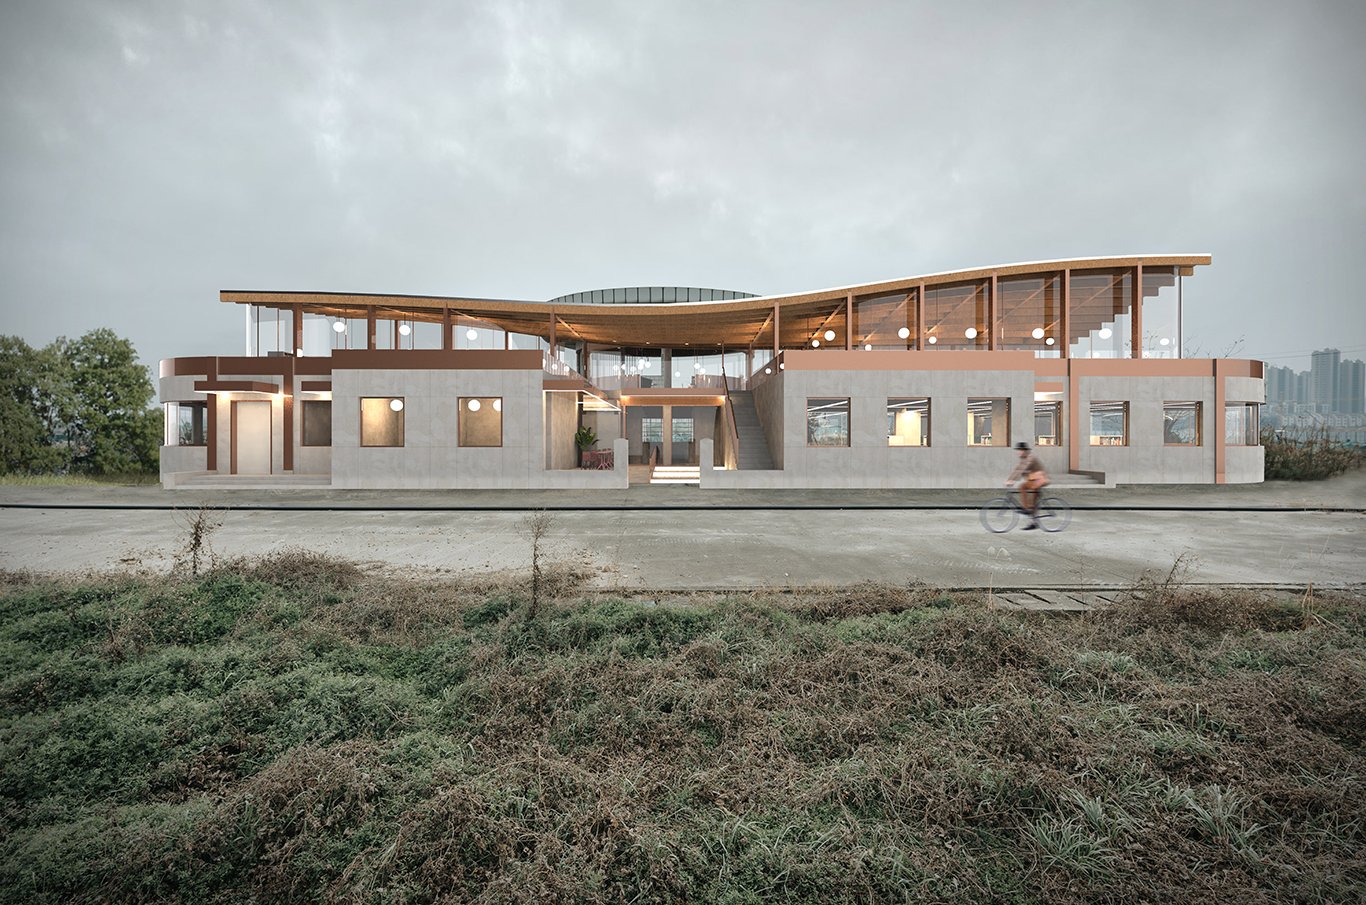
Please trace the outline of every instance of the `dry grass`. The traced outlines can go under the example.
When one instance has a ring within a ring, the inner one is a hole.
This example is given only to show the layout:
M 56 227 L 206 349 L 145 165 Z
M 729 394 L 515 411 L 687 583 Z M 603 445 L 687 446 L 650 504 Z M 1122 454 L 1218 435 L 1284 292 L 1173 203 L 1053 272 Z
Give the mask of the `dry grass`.
M 0 901 L 357 902 L 747 902 L 751 901 L 1356 902 L 1366 891 L 1366 677 L 1362 599 L 1343 594 L 1289 599 L 1185 588 L 1178 571 L 1146 581 L 1112 609 L 1076 620 L 1009 615 L 926 588 L 877 585 L 681 600 L 660 606 L 580 593 L 584 576 L 567 566 L 542 567 L 539 616 L 528 620 L 531 575 L 412 582 L 295 550 L 223 564 L 197 580 L 58 583 L 2 572 L 7 611 L 0 647 L 0 797 Z

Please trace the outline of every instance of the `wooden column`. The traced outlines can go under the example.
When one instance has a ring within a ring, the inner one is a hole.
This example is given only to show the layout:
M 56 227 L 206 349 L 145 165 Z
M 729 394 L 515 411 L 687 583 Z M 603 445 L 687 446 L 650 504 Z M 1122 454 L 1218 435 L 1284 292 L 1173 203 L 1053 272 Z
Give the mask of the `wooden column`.
M 917 333 L 915 343 L 915 349 L 919 351 L 925 349 L 926 330 L 924 318 L 925 284 L 922 279 L 919 284 L 916 303 L 916 325 Z
M 998 305 L 997 294 L 998 290 L 997 279 L 997 274 L 993 272 L 990 280 L 987 311 L 988 309 L 988 351 L 994 351 L 998 349 Z
M 453 349 L 452 336 L 452 327 L 451 312 L 449 307 L 443 307 L 442 338 L 442 351 L 449 351 Z
M 779 304 L 775 302 L 773 310 L 774 334 L 774 353 L 775 359 L 780 352 L 780 311 Z
M 303 348 L 303 308 L 302 303 L 295 303 L 292 307 L 292 311 L 293 357 L 301 356 Z
M 556 355 L 557 338 L 556 319 L 552 307 L 550 315 L 549 343 L 550 347 L 549 351 L 552 358 Z
M 294 410 L 294 362 L 291 358 L 282 375 L 283 404 L 282 420 L 283 456 L 282 469 L 286 472 L 292 472 L 294 468 L 295 425 Z
M 377 331 L 376 310 L 374 305 L 367 305 L 367 310 L 366 314 L 367 320 L 367 350 L 376 350 Z
M 210 472 L 216 472 L 218 467 L 217 462 L 217 445 L 218 439 L 217 416 L 217 393 L 207 393 L 206 418 L 206 469 Z
M 1142 291 L 1143 267 L 1141 259 L 1135 268 L 1131 317 L 1131 334 L 1132 358 L 1141 360 L 1142 356 L 1143 337 L 1142 332 Z
M 1060 357 L 1064 359 L 1070 359 L 1070 269 L 1064 269 L 1063 274 L 1061 321 L 1061 335 L 1058 340 L 1061 344 Z
M 851 291 L 846 294 L 846 350 L 853 350 L 853 293 Z
M 1075 371 L 1076 365 L 1069 360 L 1067 367 L 1068 381 L 1067 397 L 1065 402 L 1067 409 L 1069 460 L 1069 470 L 1074 471 L 1079 470 L 1080 430 L 1080 413 L 1079 374 Z

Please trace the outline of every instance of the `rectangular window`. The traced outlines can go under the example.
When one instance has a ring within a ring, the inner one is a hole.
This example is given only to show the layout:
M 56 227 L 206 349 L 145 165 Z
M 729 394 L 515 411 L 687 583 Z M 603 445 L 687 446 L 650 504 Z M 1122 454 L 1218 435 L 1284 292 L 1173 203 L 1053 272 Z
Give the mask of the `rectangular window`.
M 374 398 L 361 398 L 360 446 L 365 447 L 404 447 L 404 399 L 400 397 L 376 397 Z
M 1163 428 L 1164 444 L 1170 446 L 1202 446 L 1201 425 L 1201 412 L 1202 406 L 1200 402 L 1165 402 L 1163 408 Z
M 821 447 L 849 447 L 849 427 L 850 401 L 848 397 L 842 398 L 807 398 L 807 438 L 808 446 Z
M 166 416 L 165 445 L 176 446 L 207 446 L 206 429 L 207 403 L 196 401 L 166 403 Z
M 643 417 L 641 421 L 642 427 L 642 441 L 648 443 L 650 442 L 659 443 L 663 441 L 663 421 L 662 417 L 657 418 Z
M 1034 405 L 1036 446 L 1061 446 L 1062 433 L 1061 402 L 1051 401 L 1036 401 Z
M 1225 444 L 1229 446 L 1254 446 L 1260 444 L 1259 407 L 1256 403 L 1226 403 L 1225 408 Z
M 889 398 L 887 402 L 887 430 L 889 446 L 929 446 L 929 398 Z
M 502 447 L 502 397 L 459 397 L 459 411 L 458 440 L 460 447 Z
M 1010 398 L 968 398 L 968 438 L 970 446 L 988 446 L 1001 447 L 1010 445 Z
M 1090 446 L 1128 446 L 1128 402 L 1093 402 L 1090 406 Z
M 688 442 L 694 440 L 694 419 L 688 418 L 672 418 L 672 440 L 675 442 Z
M 332 404 L 330 400 L 303 400 L 302 405 L 302 446 L 332 446 L 331 425 Z

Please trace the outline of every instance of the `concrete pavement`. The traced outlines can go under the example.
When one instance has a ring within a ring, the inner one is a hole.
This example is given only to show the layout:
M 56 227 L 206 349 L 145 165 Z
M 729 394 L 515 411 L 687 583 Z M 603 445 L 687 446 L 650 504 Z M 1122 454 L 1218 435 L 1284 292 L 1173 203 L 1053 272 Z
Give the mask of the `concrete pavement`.
M 299 546 L 391 569 L 475 575 L 529 568 L 529 544 L 522 529 L 528 510 L 554 506 L 550 556 L 587 569 L 593 586 L 604 589 L 721 590 L 918 581 L 944 587 L 1097 589 L 1130 586 L 1146 572 L 1167 572 L 1179 557 L 1189 562 L 1188 580 L 1208 583 L 1361 588 L 1366 579 L 1366 470 L 1322 482 L 1249 485 L 1068 488 L 1062 495 L 1077 508 L 1071 526 L 1060 534 L 1015 531 L 995 536 L 981 529 L 975 508 L 999 490 L 721 492 L 685 487 L 635 486 L 620 492 L 520 491 L 332 491 L 328 490 L 172 492 L 155 487 L 0 487 L 0 506 L 18 504 L 43 508 L 0 508 L 0 568 L 46 571 L 129 569 L 166 571 L 183 545 L 184 510 L 63 508 L 116 505 L 220 507 L 223 524 L 211 539 L 218 555 L 253 555 L 284 546 Z M 1294 507 L 1336 507 L 1348 512 L 1288 511 Z M 1166 507 L 1195 506 L 1201 511 L 1160 511 Z M 1283 511 L 1247 512 L 1249 507 L 1281 507 Z M 441 507 L 498 507 L 446 512 Z M 334 506 L 329 512 L 299 506 Z M 362 510 L 355 507 L 418 507 Z

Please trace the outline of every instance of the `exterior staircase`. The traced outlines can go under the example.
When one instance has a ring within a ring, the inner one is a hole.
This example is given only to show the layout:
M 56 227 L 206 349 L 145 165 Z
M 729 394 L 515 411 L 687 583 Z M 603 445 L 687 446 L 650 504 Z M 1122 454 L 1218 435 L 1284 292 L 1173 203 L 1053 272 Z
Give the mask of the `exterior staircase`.
M 732 390 L 729 395 L 732 403 L 739 440 L 739 454 L 737 465 L 738 470 L 772 470 L 773 466 L 766 437 L 760 422 L 753 399 L 752 391 Z
M 659 465 L 653 468 L 650 478 L 649 483 L 653 485 L 662 484 L 700 484 L 700 468 L 696 465 L 664 466 Z

